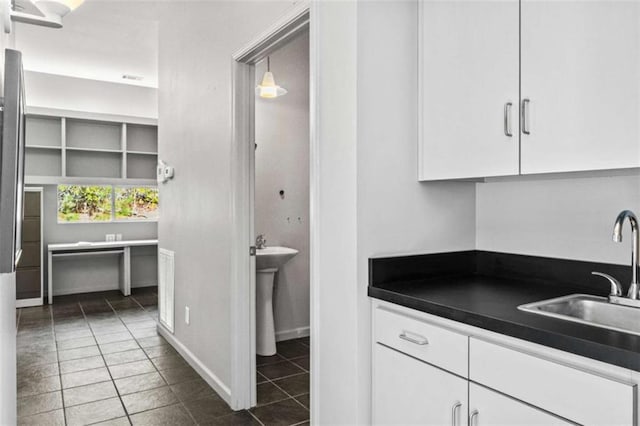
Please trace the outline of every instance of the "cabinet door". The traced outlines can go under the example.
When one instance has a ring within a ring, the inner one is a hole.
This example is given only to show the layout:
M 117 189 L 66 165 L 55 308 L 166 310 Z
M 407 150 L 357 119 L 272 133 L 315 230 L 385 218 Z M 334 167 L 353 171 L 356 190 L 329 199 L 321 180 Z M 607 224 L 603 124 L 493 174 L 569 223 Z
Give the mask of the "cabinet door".
M 519 122 L 518 118 L 519 84 L 519 0 L 446 0 L 426 0 L 420 2 L 419 74 L 420 84 L 420 141 L 419 160 L 420 180 L 431 180 L 510 175 L 519 174 Z
M 462 426 L 467 424 L 467 403 L 468 381 L 382 345 L 374 344 L 373 399 L 373 423 L 379 425 L 445 425 Z
M 522 99 L 531 99 L 524 116 L 523 132 L 521 142 L 521 173 L 526 174 L 640 167 L 640 2 L 623 0 L 522 0 Z
M 516 426 L 520 425 L 524 426 L 541 425 L 547 426 L 556 425 L 570 425 L 575 424 L 565 420 L 517 400 L 475 384 L 470 382 L 469 388 L 470 426 Z

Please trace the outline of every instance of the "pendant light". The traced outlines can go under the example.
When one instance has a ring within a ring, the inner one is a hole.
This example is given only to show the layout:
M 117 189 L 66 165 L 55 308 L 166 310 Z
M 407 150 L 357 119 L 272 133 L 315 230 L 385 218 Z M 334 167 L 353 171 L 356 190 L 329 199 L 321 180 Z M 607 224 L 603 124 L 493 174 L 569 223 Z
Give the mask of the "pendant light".
M 263 98 L 274 98 L 285 95 L 287 92 L 287 90 L 276 84 L 273 74 L 270 70 L 270 57 L 267 57 L 267 70 L 264 74 L 261 84 L 258 85 L 255 90 L 257 95 Z
M 6 33 L 11 33 L 11 28 L 10 21 L 54 28 L 62 28 L 63 24 L 63 18 L 68 14 L 83 4 L 84 0 L 0 0 L 4 9 L 5 19 L 4 25 Z

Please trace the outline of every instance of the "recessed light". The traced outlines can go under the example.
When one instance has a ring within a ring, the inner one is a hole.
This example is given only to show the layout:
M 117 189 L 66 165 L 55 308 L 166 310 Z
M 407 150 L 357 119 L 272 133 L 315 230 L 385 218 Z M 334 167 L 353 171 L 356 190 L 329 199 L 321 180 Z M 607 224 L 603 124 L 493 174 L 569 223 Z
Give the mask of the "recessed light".
M 140 76 L 125 74 L 124 75 L 123 73 L 122 78 L 127 80 L 142 81 L 144 77 Z

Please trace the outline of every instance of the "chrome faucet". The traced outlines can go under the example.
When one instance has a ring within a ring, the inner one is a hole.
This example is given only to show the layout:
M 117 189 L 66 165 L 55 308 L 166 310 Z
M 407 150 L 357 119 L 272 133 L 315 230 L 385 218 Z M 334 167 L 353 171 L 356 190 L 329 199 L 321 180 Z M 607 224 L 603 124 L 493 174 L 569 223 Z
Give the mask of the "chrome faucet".
M 256 238 L 256 249 L 262 249 L 266 248 L 266 240 L 263 234 L 259 234 Z
M 618 216 L 615 223 L 613 233 L 613 242 L 622 242 L 622 229 L 625 219 L 629 219 L 632 232 L 632 250 L 631 255 L 632 279 L 630 287 L 628 292 L 627 297 L 634 300 L 638 299 L 638 263 L 640 251 L 640 240 L 638 220 L 635 214 L 628 210 L 623 210 Z

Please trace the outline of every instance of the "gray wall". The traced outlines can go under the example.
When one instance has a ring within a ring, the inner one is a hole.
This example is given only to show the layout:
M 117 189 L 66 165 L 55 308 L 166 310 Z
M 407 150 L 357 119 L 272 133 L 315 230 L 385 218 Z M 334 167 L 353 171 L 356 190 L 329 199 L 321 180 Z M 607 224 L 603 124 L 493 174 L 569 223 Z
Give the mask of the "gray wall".
M 160 247 L 175 251 L 175 338 L 183 345 L 225 386 L 230 386 L 231 374 L 230 250 L 232 222 L 230 204 L 231 172 L 231 58 L 233 53 L 246 44 L 284 13 L 291 6 L 291 2 L 244 2 L 190 2 L 186 5 L 168 1 L 160 23 L 159 74 L 159 158 L 175 167 L 175 178 L 160 187 L 162 217 L 159 223 Z M 190 326 L 183 321 L 185 306 L 190 306 Z
M 121 115 L 134 115 L 154 118 L 157 114 L 157 89 L 31 72 L 25 72 L 25 82 L 27 105 L 32 106 Z M 56 185 L 45 185 L 44 190 L 43 215 L 45 294 L 48 274 L 46 258 L 46 245 L 53 243 L 65 243 L 81 241 L 105 241 L 105 234 L 122 234 L 124 239 L 157 239 L 157 222 L 133 223 L 57 224 L 57 212 Z M 95 257 L 97 258 L 55 259 L 54 264 L 54 295 L 63 294 L 117 289 L 119 284 L 118 257 Z M 139 287 L 157 285 L 157 255 L 155 250 L 147 248 L 134 248 L 132 252 L 132 287 Z
M 348 350 L 359 352 L 358 364 L 359 374 L 351 391 L 357 396 L 357 422 L 364 424 L 370 422 L 370 345 L 370 302 L 366 294 L 368 282 L 368 257 L 377 256 L 435 252 L 473 249 L 475 245 L 475 188 L 473 183 L 438 182 L 418 183 L 418 120 L 417 104 L 418 56 L 417 2 L 382 1 L 378 2 L 363 2 L 358 4 L 358 135 L 357 139 L 358 199 L 358 341 L 356 345 L 349 343 Z
M 556 177 L 552 179 L 540 177 L 534 179 L 520 178 L 510 181 L 477 184 L 477 248 L 485 250 L 622 264 L 630 264 L 630 228 L 625 224 L 623 243 L 613 243 L 611 236 L 615 218 L 621 210 L 630 209 L 640 215 L 640 172 L 636 171 L 626 176 L 620 176 L 621 172 L 613 172 L 607 177 Z
M 64 76 L 31 71 L 25 71 L 25 77 L 27 104 L 33 106 L 109 114 L 145 117 L 157 117 L 157 89 L 153 88 Z M 30 55 L 27 50 L 24 55 Z
M 279 340 L 308 334 L 310 317 L 309 306 L 309 36 L 306 32 L 271 54 L 271 67 L 277 83 L 289 91 L 285 96 L 274 99 L 256 98 L 255 117 L 256 149 L 255 182 L 255 224 L 256 234 L 265 234 L 268 246 L 283 246 L 295 248 L 300 252 L 278 271 L 274 293 L 274 309 L 276 332 Z M 258 84 L 266 70 L 266 59 L 256 66 L 256 79 Z M 280 189 L 285 191 L 284 200 L 279 194 Z
M 57 222 L 57 187 L 53 185 L 45 185 L 44 190 L 43 216 L 45 257 L 45 285 L 47 281 L 46 258 L 46 248 L 48 244 L 84 241 L 105 241 L 105 234 L 122 234 L 124 240 L 145 239 L 152 239 L 157 238 L 157 222 L 133 223 L 103 223 L 89 224 L 85 223 L 67 224 Z M 55 259 L 54 264 L 54 295 L 74 293 L 117 289 L 119 281 L 118 256 L 101 256 L 93 258 L 75 258 Z M 141 247 L 132 249 L 132 287 L 141 287 L 157 285 L 157 251 L 152 248 Z

